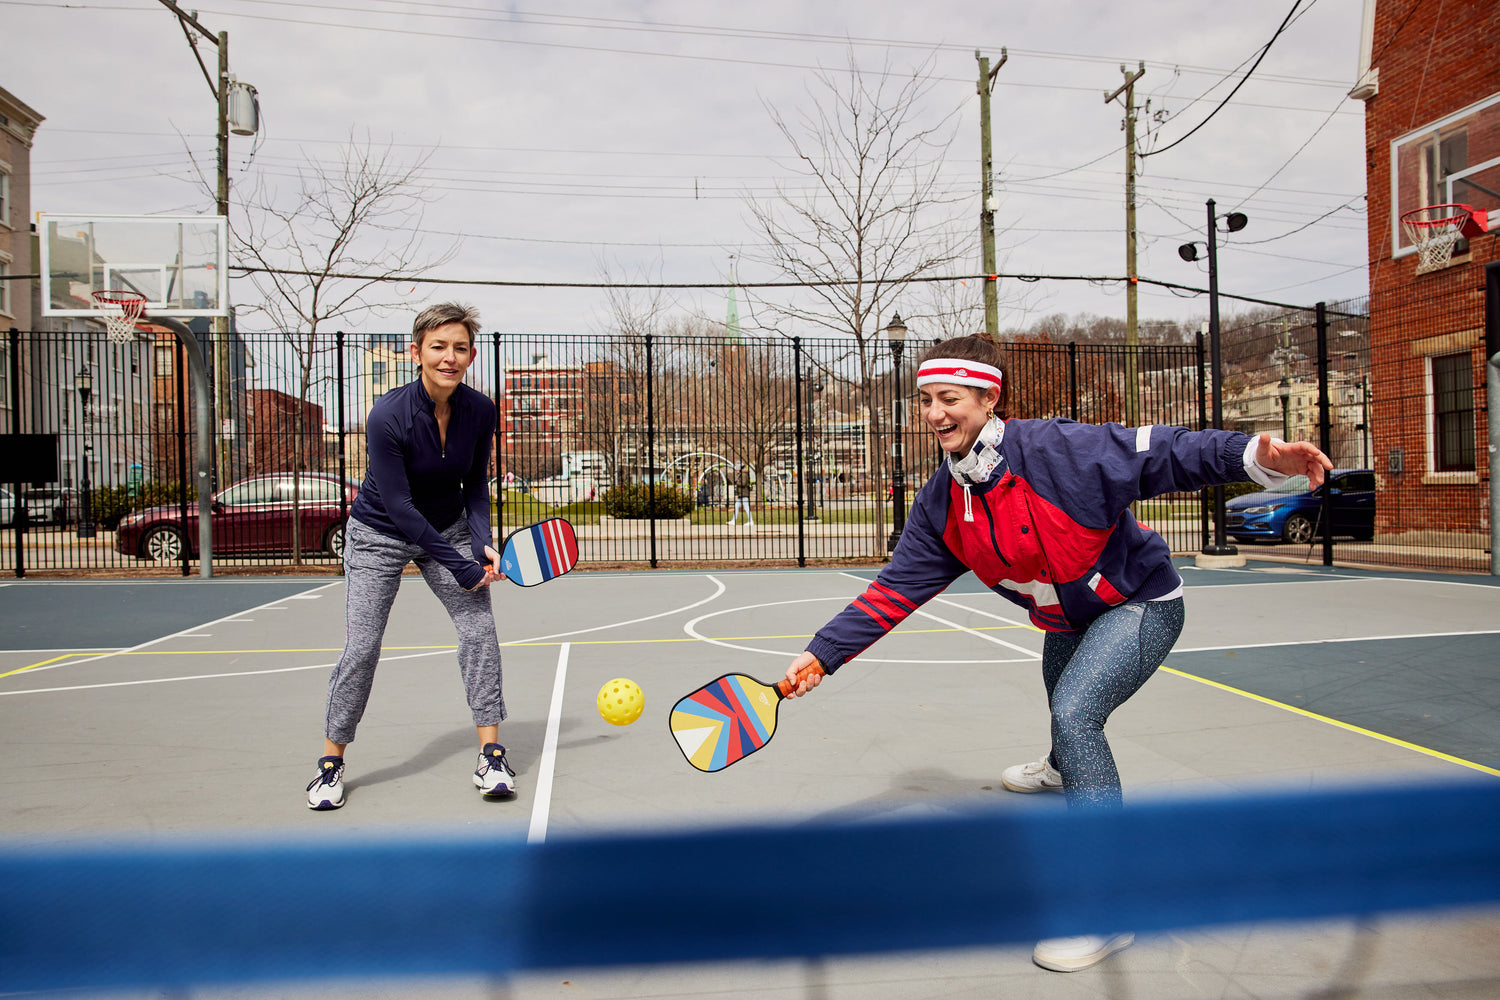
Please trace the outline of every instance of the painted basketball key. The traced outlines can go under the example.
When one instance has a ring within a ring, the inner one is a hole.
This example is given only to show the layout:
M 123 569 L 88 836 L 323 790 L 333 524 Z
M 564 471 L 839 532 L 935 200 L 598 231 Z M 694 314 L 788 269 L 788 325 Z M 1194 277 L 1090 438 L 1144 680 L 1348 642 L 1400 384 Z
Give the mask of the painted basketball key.
M 784 679 L 771 686 L 743 674 L 724 675 L 679 700 L 671 709 L 669 724 L 674 739 L 687 761 L 699 771 L 712 772 L 722 770 L 762 748 L 774 735 L 780 702 L 786 698 L 803 677 L 823 673 L 822 668 L 814 663 L 803 670 L 796 682 Z
M 578 545 L 573 526 L 565 518 L 550 518 L 527 527 L 517 529 L 507 536 L 501 554 L 501 572 L 513 583 L 525 587 L 538 585 L 570 571 L 578 561 Z

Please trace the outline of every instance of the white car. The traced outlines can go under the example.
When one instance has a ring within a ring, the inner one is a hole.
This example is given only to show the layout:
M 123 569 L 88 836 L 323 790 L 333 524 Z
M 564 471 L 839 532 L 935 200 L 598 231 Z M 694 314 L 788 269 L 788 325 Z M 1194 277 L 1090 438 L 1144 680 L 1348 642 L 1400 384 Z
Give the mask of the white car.
M 0 526 L 10 526 L 14 520 L 15 512 L 15 503 L 13 495 L 6 489 L 0 487 Z

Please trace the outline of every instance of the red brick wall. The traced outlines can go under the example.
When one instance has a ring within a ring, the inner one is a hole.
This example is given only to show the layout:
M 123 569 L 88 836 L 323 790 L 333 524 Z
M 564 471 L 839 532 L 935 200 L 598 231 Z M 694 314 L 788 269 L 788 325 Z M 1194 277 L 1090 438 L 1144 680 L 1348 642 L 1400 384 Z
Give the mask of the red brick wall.
M 1370 277 L 1374 464 L 1380 479 L 1378 533 L 1424 530 L 1451 532 L 1488 532 L 1488 501 L 1483 339 L 1484 265 L 1498 259 L 1496 243 L 1500 230 L 1471 240 L 1468 254 L 1455 256 L 1449 268 L 1417 276 L 1417 254 L 1392 259 L 1391 140 L 1500 92 L 1500 62 L 1492 42 L 1500 33 L 1500 4 L 1493 0 L 1377 0 L 1371 62 L 1379 73 L 1377 94 L 1366 101 L 1366 149 Z M 1436 344 L 1444 354 L 1469 349 L 1474 370 L 1476 469 L 1473 475 L 1431 475 L 1428 462 L 1430 411 L 1426 375 L 1427 355 Z M 1403 452 L 1405 472 L 1392 473 L 1389 460 L 1392 448 Z

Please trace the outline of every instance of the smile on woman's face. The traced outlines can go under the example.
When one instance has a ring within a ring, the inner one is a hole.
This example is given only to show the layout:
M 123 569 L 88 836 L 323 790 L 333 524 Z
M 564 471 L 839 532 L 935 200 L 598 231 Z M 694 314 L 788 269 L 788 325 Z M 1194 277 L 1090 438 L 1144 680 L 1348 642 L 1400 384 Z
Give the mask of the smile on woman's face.
M 919 400 L 922 419 L 933 429 L 942 450 L 960 456 L 967 455 L 974 445 L 981 431 L 988 422 L 991 409 L 998 401 L 999 391 L 992 388 L 983 389 L 948 383 L 930 383 L 919 388 Z

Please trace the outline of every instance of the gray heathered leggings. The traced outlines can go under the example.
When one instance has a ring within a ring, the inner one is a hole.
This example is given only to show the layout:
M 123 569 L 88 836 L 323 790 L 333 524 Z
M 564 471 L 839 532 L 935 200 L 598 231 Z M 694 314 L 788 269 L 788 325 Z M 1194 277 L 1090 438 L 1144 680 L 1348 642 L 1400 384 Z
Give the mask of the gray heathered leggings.
M 1042 671 L 1052 717 L 1052 764 L 1060 772 L 1069 807 L 1119 807 L 1122 802 L 1121 781 L 1103 728 L 1111 713 L 1130 697 L 1150 678 L 1175 644 L 1184 626 L 1184 603 L 1180 597 L 1167 601 L 1130 602 L 1107 610 L 1080 632 L 1046 632 L 1043 644 Z
M 324 735 L 339 745 L 352 742 L 368 701 L 390 609 L 398 591 L 405 565 L 414 561 L 429 586 L 449 613 L 459 637 L 458 662 L 475 726 L 494 725 L 505 719 L 501 661 L 489 587 L 466 592 L 443 566 L 416 545 L 383 534 L 351 517 L 347 523 L 345 557 L 346 591 L 346 646 L 330 677 Z M 470 551 L 470 538 L 466 520 L 461 518 L 441 534 L 460 552 Z

